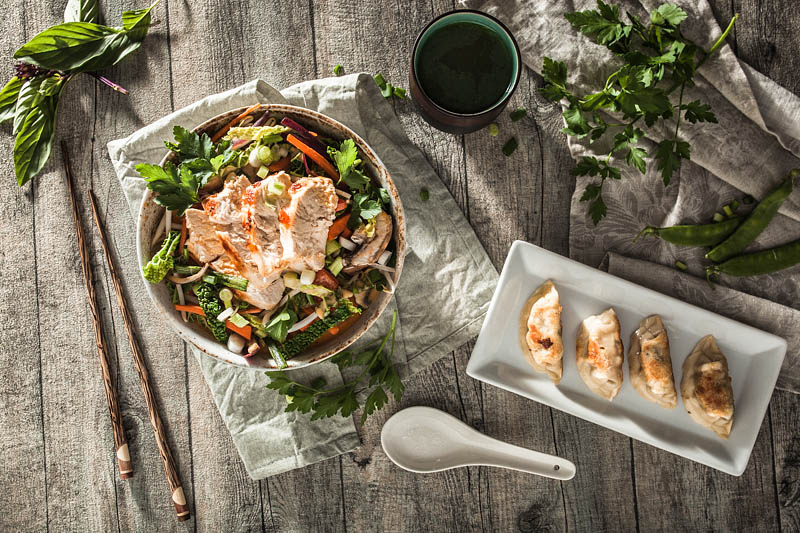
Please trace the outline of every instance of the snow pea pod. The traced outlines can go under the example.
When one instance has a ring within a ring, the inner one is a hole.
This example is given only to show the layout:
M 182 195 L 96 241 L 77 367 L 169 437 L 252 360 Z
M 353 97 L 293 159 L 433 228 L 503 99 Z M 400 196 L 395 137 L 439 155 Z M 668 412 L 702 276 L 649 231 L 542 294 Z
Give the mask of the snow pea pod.
M 732 235 L 709 251 L 705 256 L 709 260 L 720 263 L 740 253 L 760 235 L 777 213 L 782 203 L 792 192 L 794 179 L 800 174 L 800 170 L 794 168 L 789 175 L 780 186 L 767 195 L 753 210 L 747 218 L 736 230 Z
M 743 220 L 739 217 L 734 217 L 720 222 L 697 225 L 678 225 L 667 227 L 660 227 L 647 226 L 635 237 L 634 242 L 643 236 L 652 236 L 677 245 L 701 247 L 706 246 L 713 246 L 721 242 L 734 232 Z
M 736 276 L 745 276 L 767 274 L 791 267 L 800 263 L 800 239 L 774 248 L 735 257 L 717 265 L 713 265 L 706 268 L 707 276 L 721 273 Z

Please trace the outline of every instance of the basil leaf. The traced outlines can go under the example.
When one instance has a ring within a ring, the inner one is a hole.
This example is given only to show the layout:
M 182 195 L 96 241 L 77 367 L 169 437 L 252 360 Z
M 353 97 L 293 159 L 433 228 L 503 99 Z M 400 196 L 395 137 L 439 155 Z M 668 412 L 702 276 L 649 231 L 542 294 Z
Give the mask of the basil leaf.
M 124 11 L 122 14 L 123 29 L 127 30 L 129 39 L 140 43 L 145 37 L 148 31 L 151 21 L 150 11 L 155 5 L 154 3 L 151 7 L 136 10 Z
M 55 114 L 60 92 L 46 97 L 36 105 L 32 107 L 19 128 L 14 149 L 15 171 L 18 183 L 21 187 L 34 176 L 41 171 L 49 158 L 52 147 L 55 124 Z
M 68 0 L 64 13 L 64 22 L 84 22 L 97 23 L 99 20 L 98 0 Z
M 14 76 L 3 88 L 0 92 L 0 124 L 14 118 L 17 99 L 21 88 L 26 81 Z
M 31 111 L 45 96 L 38 92 L 43 80 L 42 76 L 26 80 L 19 92 L 14 113 L 13 131 L 14 135 L 18 133 L 25 119 Z
M 31 40 L 15 52 L 14 58 L 48 69 L 65 71 L 77 69 L 98 58 L 102 58 L 109 50 L 113 50 L 112 44 L 121 34 L 120 30 L 92 23 L 78 22 L 70 22 L 51 27 L 34 36 Z M 109 66 L 112 62 L 104 66 Z
M 123 28 L 113 28 L 93 23 L 79 22 L 71 22 L 54 26 L 40 33 L 15 52 L 14 57 L 19 60 L 51 70 L 84 72 L 99 70 L 114 65 L 138 49 L 149 28 L 151 7 L 140 10 L 123 12 Z
M 41 82 L 38 91 L 41 94 L 45 96 L 50 96 L 59 92 L 60 92 L 64 79 L 61 75 L 55 75 L 44 78 Z

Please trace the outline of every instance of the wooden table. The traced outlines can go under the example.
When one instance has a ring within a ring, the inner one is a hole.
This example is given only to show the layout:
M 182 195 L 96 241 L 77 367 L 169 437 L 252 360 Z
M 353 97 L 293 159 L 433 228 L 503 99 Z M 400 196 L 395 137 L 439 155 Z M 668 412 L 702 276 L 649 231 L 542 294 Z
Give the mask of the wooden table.
M 132 255 L 119 259 L 194 519 L 177 524 L 97 234 L 88 226 L 90 252 L 98 276 L 104 323 L 112 345 L 122 411 L 136 471 L 132 480 L 120 481 L 114 464 L 112 437 L 63 175 L 57 155 L 31 186 L 13 185 L 12 140 L 7 127 L 0 138 L 5 187 L 0 189 L 3 234 L 0 254 L 0 530 L 262 530 L 604 531 L 718 530 L 723 531 L 800 531 L 800 396 L 776 391 L 745 474 L 736 479 L 466 377 L 471 342 L 408 381 L 404 400 L 375 415 L 361 431 L 363 445 L 353 453 L 255 483 L 246 475 L 193 356 L 152 310 Z M 382 72 L 388 81 L 407 87 L 407 67 L 414 36 L 430 18 L 455 6 L 449 1 L 358 2 L 165 0 L 154 12 L 158 23 L 138 53 L 105 74 L 132 91 L 126 98 L 84 75 L 70 85 L 62 99 L 58 135 L 70 148 L 85 220 L 91 220 L 86 189 L 95 188 L 116 249 L 135 250 L 132 223 L 111 166 L 105 144 L 204 96 L 259 77 L 280 88 L 305 79 L 329 76 L 337 63 L 348 71 Z M 568 254 L 568 209 L 574 186 L 557 108 L 536 94 L 542 78 L 526 69 L 511 106 L 526 106 L 530 117 L 512 125 L 506 116 L 499 126 L 520 138 L 520 149 L 509 159 L 500 154 L 502 141 L 482 132 L 460 137 L 436 132 L 418 117 L 410 99 L 393 102 L 402 124 L 455 196 L 498 269 L 513 239 L 523 239 Z M 416 476 L 396 468 L 381 451 L 379 436 L 383 422 L 401 407 L 420 404 L 441 408 L 492 436 L 572 459 L 579 468 L 575 479 L 562 483 L 504 470 L 479 467 Z M 793 1 L 715 0 L 720 19 L 742 14 L 730 41 L 739 56 L 792 91 L 800 92 L 800 75 L 794 67 L 800 51 L 799 14 Z M 0 50 L 4 58 L 37 32 L 61 20 L 63 1 L 1 0 L 5 27 L 0 39 Z M 104 0 L 105 20 L 117 25 L 122 8 L 142 7 L 144 0 Z

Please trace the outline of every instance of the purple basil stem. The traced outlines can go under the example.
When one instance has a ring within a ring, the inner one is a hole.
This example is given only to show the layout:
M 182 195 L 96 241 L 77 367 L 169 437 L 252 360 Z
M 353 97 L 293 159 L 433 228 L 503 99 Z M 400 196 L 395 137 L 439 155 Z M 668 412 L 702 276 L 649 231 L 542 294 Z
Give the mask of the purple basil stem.
M 302 141 L 310 147 L 325 157 L 328 158 L 327 148 L 310 133 L 310 131 L 290 118 L 287 117 L 282 119 L 281 124 L 291 129 L 295 134 L 299 136 Z
M 256 127 L 263 126 L 266 121 L 270 118 L 270 114 L 266 112 L 262 114 L 262 115 L 253 125 L 253 127 Z
M 308 164 L 307 158 L 305 154 L 302 154 L 302 160 L 306 171 L 309 176 L 317 176 L 317 174 L 313 172 L 310 168 Z

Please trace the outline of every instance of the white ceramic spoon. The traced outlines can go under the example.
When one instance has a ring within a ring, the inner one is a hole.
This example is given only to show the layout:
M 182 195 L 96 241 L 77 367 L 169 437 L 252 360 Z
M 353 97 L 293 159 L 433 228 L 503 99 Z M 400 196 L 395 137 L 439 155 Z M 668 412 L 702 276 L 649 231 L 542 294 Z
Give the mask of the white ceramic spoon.
M 451 415 L 431 407 L 417 406 L 399 411 L 386 422 L 381 433 L 382 447 L 389 458 L 400 467 L 416 473 L 430 473 L 465 466 L 483 465 L 501 467 L 561 480 L 571 479 L 575 474 L 575 465 L 567 460 L 509 444 L 484 435 Z

